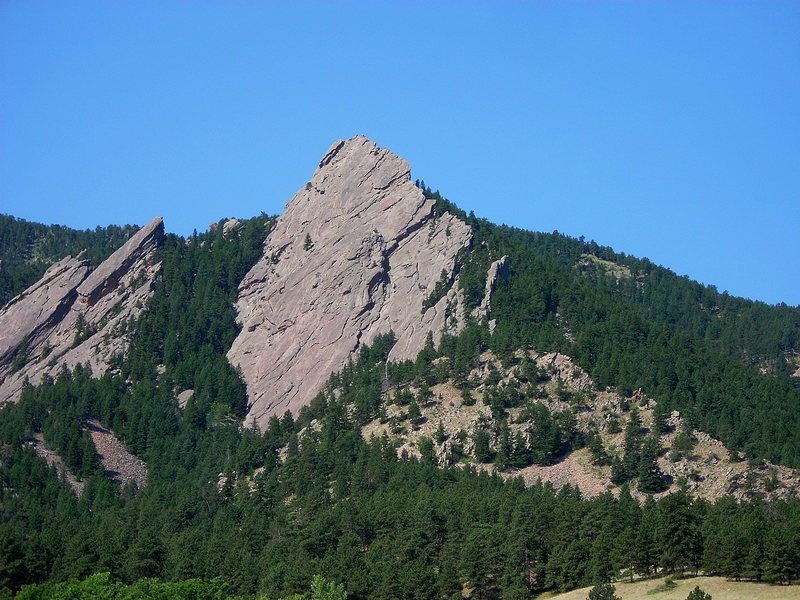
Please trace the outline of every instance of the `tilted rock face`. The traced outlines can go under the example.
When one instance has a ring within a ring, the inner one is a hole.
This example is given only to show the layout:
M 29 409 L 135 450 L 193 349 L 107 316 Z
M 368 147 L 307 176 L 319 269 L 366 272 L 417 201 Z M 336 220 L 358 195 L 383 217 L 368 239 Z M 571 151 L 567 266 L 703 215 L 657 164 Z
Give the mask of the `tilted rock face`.
M 77 290 L 82 304 L 90 306 L 96 304 L 98 300 L 116 288 L 121 279 L 131 271 L 131 267 L 149 255 L 162 241 L 164 232 L 163 221 L 159 216 L 129 239 L 125 244 L 102 263 L 78 286 Z
M 85 261 L 68 257 L 51 266 L 45 273 L 41 280 L 13 299 L 0 312 L 0 378 L 5 377 L 11 370 L 13 360 L 18 350 L 27 342 L 28 347 L 42 345 L 52 330 L 66 316 L 77 297 L 76 288 L 85 278 L 89 271 L 89 267 Z
M 464 312 L 457 285 L 423 313 L 423 301 L 431 294 L 443 271 L 452 277 L 457 252 L 471 241 L 471 228 L 447 212 L 434 219 L 434 204 L 411 182 L 409 163 L 360 135 L 347 141 L 336 142 L 324 156 L 310 182 L 291 199 L 265 243 L 263 256 L 241 283 L 236 308 L 243 329 L 227 355 L 232 364 L 242 369 L 251 405 L 247 423 L 265 425 L 269 416 L 298 410 L 310 402 L 333 371 L 339 370 L 363 344 L 370 344 L 376 336 L 393 330 L 398 339 L 389 360 L 413 359 L 424 346 L 429 331 L 437 344 L 444 327 L 457 331 L 463 324 Z
M 163 220 L 159 217 L 140 230 L 92 272 L 87 262 L 81 259 L 68 257 L 51 266 L 40 281 L 15 298 L 0 310 L 0 404 L 18 399 L 25 377 L 36 386 L 45 374 L 55 377 L 64 364 L 71 370 L 77 364 L 89 364 L 94 376 L 101 376 L 108 368 L 112 356 L 125 351 L 127 347 L 126 325 L 129 318 L 138 316 L 146 299 L 152 294 L 154 280 L 160 269 L 160 264 L 152 264 L 151 256 L 164 237 Z
M 489 319 L 488 324 L 490 332 L 493 332 L 496 326 L 496 320 L 491 319 L 491 299 L 496 287 L 498 277 L 502 279 L 506 279 L 508 275 L 508 269 L 509 257 L 505 255 L 499 259 L 494 261 L 489 267 L 485 286 L 484 297 L 479 307 L 476 307 L 474 315 L 478 318 L 485 316 Z

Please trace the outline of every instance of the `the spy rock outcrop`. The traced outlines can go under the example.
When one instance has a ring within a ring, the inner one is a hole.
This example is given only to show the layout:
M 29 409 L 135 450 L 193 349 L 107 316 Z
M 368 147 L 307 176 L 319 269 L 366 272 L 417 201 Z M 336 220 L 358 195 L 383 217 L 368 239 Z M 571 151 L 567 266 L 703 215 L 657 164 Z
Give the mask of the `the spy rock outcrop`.
M 370 344 L 376 336 L 393 331 L 397 339 L 389 360 L 413 359 L 424 346 L 429 333 L 437 344 L 444 329 L 457 330 L 463 325 L 464 310 L 456 282 L 442 298 L 430 297 L 443 275 L 452 282 L 457 251 L 471 243 L 471 227 L 448 213 L 435 217 L 434 202 L 411 182 L 409 163 L 360 135 L 351 139 L 334 143 L 320 162 L 311 180 L 289 201 L 265 243 L 263 256 L 241 282 L 236 308 L 243 328 L 227 355 L 232 364 L 241 368 L 251 405 L 247 423 L 265 425 L 270 415 L 281 415 L 288 409 L 294 413 L 310 402 L 332 372 L 340 369 L 363 344 Z M 436 302 L 423 310 L 425 299 Z
M 52 265 L 40 280 L 8 303 L 0 312 L 0 404 L 18 399 L 25 378 L 36 386 L 45 374 L 55 377 L 64 365 L 71 369 L 78 364 L 88 364 L 94 376 L 100 376 L 107 370 L 113 356 L 127 350 L 127 326 L 129 318 L 137 316 L 153 289 L 153 282 L 161 266 L 152 260 L 153 253 L 164 238 L 163 222 L 160 216 L 134 234 L 127 242 L 94 270 L 80 257 L 68 257 Z

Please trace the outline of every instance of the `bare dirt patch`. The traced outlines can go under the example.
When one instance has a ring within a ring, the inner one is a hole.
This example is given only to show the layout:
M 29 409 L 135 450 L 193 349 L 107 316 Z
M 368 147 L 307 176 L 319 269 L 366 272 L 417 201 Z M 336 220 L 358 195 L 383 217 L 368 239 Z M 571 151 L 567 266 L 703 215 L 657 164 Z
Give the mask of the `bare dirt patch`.
M 776 586 L 760 583 L 730 581 L 722 577 L 703 577 L 675 579 L 676 587 L 670 590 L 654 593 L 650 592 L 663 583 L 663 579 L 655 579 L 643 580 L 632 583 L 615 582 L 616 594 L 624 600 L 684 600 L 697 585 L 715 600 L 800 600 L 800 586 Z M 551 597 L 551 600 L 585 600 L 591 588 L 587 587 Z
M 582 449 L 568 455 L 558 463 L 544 466 L 534 464 L 514 472 L 508 472 L 509 477 L 522 476 L 527 486 L 535 484 L 540 479 L 544 482 L 550 482 L 557 490 L 568 484 L 573 487 L 579 487 L 583 498 L 592 498 L 612 489 L 612 485 L 586 466 L 590 460 L 589 452 Z
M 597 265 L 608 273 L 612 275 L 618 280 L 631 277 L 631 271 L 627 266 L 618 264 L 607 260 L 602 259 L 592 254 L 582 254 L 581 259 L 576 265 L 579 270 L 583 270 L 592 265 Z

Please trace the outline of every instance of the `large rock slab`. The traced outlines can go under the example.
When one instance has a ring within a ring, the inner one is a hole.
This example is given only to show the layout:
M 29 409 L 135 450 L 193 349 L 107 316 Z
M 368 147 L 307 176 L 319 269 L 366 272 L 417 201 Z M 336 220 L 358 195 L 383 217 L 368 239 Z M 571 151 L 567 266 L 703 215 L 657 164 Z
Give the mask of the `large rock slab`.
M 85 305 L 92 305 L 112 291 L 116 289 L 121 280 L 126 274 L 130 273 L 133 266 L 151 254 L 163 239 L 164 229 L 162 218 L 157 217 L 140 230 L 106 260 L 97 267 L 77 288 L 81 303 Z
M 423 311 L 423 301 L 431 295 L 443 272 L 452 279 L 457 251 L 471 243 L 471 227 L 448 213 L 435 218 L 434 205 L 411 181 L 409 163 L 362 136 L 334 143 L 324 156 L 310 181 L 289 201 L 265 243 L 263 257 L 246 276 L 240 286 L 236 309 L 243 328 L 227 355 L 232 364 L 241 368 L 251 404 L 247 423 L 264 425 L 269 417 L 289 410 L 295 413 L 311 401 L 332 372 L 340 369 L 364 344 L 369 344 L 379 335 L 393 330 L 398 340 L 389 358 L 395 360 L 414 358 L 423 347 L 429 332 L 437 344 L 444 329 L 458 330 L 463 324 L 464 312 L 456 284 L 432 306 Z
M 68 257 L 50 266 L 41 279 L 21 294 L 12 299 L 0 312 L 0 379 L 5 377 L 14 367 L 14 358 L 21 362 L 22 358 L 17 356 L 19 352 L 27 353 L 31 348 L 41 345 L 56 325 L 66 316 L 77 297 L 76 287 L 85 279 L 89 271 L 88 263 L 82 260 Z
M 119 249 L 93 271 L 83 259 L 68 257 L 50 267 L 41 280 L 16 297 L 0 310 L 0 404 L 18 399 L 25 379 L 36 386 L 46 374 L 54 378 L 65 365 L 70 370 L 78 363 L 88 365 L 93 375 L 99 377 L 108 370 L 114 356 L 127 350 L 129 339 L 127 324 L 130 318 L 137 317 L 153 290 L 160 265 L 152 260 L 153 253 L 164 238 L 163 220 L 158 217 L 136 233 Z

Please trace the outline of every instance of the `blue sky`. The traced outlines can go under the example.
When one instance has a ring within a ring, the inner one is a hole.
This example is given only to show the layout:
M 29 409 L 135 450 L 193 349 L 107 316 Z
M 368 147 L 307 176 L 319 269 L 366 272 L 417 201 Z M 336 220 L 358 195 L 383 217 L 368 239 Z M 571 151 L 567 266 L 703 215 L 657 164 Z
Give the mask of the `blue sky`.
M 0 1 L 0 211 L 30 220 L 78 227 L 145 222 L 162 214 L 168 230 L 185 236 L 219 218 L 281 213 L 285 202 L 309 179 L 320 157 L 334 140 L 362 133 L 410 161 L 413 173 L 464 209 L 494 222 L 584 237 L 657 263 L 730 293 L 774 303 L 800 303 L 800 2 L 254 2 Z

